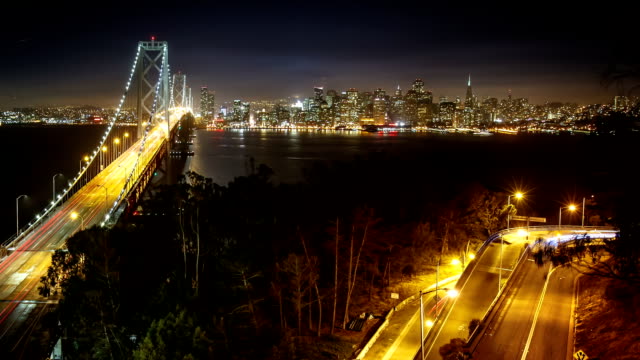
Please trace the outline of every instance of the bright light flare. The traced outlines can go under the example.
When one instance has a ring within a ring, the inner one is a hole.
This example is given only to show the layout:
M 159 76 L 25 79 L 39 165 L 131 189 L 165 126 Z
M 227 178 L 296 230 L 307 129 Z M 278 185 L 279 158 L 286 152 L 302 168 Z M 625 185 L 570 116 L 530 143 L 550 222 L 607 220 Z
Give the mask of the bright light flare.
M 527 231 L 523 229 L 519 229 L 517 232 L 517 235 L 520 236 L 525 237 L 523 236 L 528 236 L 528 232 Z
M 461 262 L 457 259 L 453 259 L 451 262 L 452 265 L 460 265 Z
M 453 298 L 457 297 L 459 294 L 459 292 L 455 289 L 451 289 L 447 291 L 447 293 L 448 297 Z
M 73 212 L 70 214 L 70 218 L 73 220 L 76 220 L 78 218 L 79 214 L 77 212 Z
M 425 324 L 427 327 L 432 327 L 434 324 L 432 320 L 427 320 L 426 319 Z
M 573 204 L 572 204 L 568 206 L 568 210 L 573 211 L 577 210 L 576 209 L 576 206 Z
M 515 194 L 515 198 L 518 199 L 522 199 L 524 195 L 523 194 L 522 192 L 516 192 Z
M 468 258 L 471 260 L 475 259 L 475 254 L 472 253 L 468 255 Z

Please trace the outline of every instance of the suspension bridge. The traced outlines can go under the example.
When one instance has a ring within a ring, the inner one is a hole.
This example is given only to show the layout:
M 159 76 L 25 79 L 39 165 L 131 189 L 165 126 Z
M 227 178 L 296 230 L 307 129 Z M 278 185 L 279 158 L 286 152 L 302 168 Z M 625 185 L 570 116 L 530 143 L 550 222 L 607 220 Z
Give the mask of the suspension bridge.
M 55 193 L 55 187 L 52 201 L 30 222 L 2 244 L 3 253 L 0 253 L 0 344 L 1 354 L 9 354 L 18 352 L 38 318 L 51 301 L 39 295 L 38 288 L 41 276 L 45 275 L 50 264 L 52 252 L 63 247 L 67 238 L 79 231 L 93 226 L 112 227 L 122 215 L 133 211 L 156 170 L 167 155 L 182 116 L 191 112 L 192 102 L 185 75 L 170 73 L 168 44 L 152 37 L 151 41 L 139 41 L 135 57 L 123 93 L 113 116 L 109 117 L 105 131 L 94 148 L 81 162 L 79 172 L 65 187 L 63 191 Z M 122 139 L 121 124 L 130 124 L 136 126 L 136 131 Z

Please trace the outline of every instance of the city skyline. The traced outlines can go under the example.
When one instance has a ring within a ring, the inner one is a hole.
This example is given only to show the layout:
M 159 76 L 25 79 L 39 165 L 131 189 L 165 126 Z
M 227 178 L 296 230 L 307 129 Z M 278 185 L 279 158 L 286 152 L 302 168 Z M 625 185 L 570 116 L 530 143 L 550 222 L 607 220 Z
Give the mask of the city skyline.
M 514 97 L 525 97 L 537 105 L 548 101 L 575 102 L 582 105 L 607 102 L 617 94 L 615 87 L 607 89 L 600 84 L 607 65 L 634 60 L 625 14 L 604 18 L 594 10 L 555 7 L 549 12 L 543 5 L 518 12 L 501 7 L 465 6 L 454 8 L 441 5 L 429 6 L 427 12 L 418 11 L 417 5 L 379 6 L 375 4 L 360 7 L 351 5 L 312 7 L 290 4 L 267 7 L 249 4 L 241 8 L 228 5 L 186 4 L 178 12 L 169 14 L 162 9 L 146 9 L 134 6 L 123 12 L 118 9 L 103 9 L 95 17 L 71 7 L 25 9 L 11 4 L 9 12 L 28 15 L 31 19 L 29 27 L 2 24 L 2 41 L 8 45 L 0 61 L 0 108 L 7 109 L 24 106 L 90 104 L 112 107 L 126 80 L 120 75 L 128 66 L 137 42 L 155 35 L 158 40 L 169 41 L 173 72 L 181 71 L 189 75 L 192 88 L 206 87 L 216 92 L 218 101 L 273 99 L 295 96 L 304 97 L 315 85 L 339 91 L 354 87 L 363 92 L 381 88 L 391 92 L 399 84 L 403 88 L 419 77 L 435 97 L 464 98 L 467 74 L 472 73 L 476 96 L 505 97 L 510 89 Z M 619 56 L 621 50 L 627 52 L 625 58 Z

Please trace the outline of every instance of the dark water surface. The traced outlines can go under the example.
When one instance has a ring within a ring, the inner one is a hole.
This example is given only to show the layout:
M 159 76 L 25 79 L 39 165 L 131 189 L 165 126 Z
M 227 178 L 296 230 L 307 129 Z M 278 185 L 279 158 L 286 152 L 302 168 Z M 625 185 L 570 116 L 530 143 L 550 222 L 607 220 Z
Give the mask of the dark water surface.
M 439 179 L 442 187 L 460 180 L 474 179 L 495 190 L 506 191 L 522 187 L 530 192 L 531 203 L 543 216 L 557 214 L 558 205 L 568 201 L 580 200 L 594 191 L 610 191 L 636 167 L 638 148 L 635 141 L 574 136 L 524 136 L 496 135 L 487 137 L 414 133 L 309 132 L 301 131 L 214 131 L 198 130 L 192 148 L 196 155 L 188 159 L 185 168 L 211 178 L 218 184 L 225 185 L 235 177 L 248 174 L 251 166 L 250 158 L 255 158 L 255 165 L 263 163 L 275 170 L 274 182 L 295 182 L 304 180 L 303 170 L 318 162 L 351 162 L 358 159 L 368 163 L 367 180 L 388 191 L 418 186 L 423 179 Z M 28 194 L 30 199 L 20 199 L 20 225 L 27 222 L 51 199 L 53 174 L 64 173 L 56 180 L 60 185 L 76 175 L 81 157 L 96 147 L 105 126 L 63 126 L 13 127 L 1 126 L 0 131 L 0 152 L 3 158 L 0 198 L 0 241 L 15 233 L 15 198 L 22 194 Z M 357 189 L 351 178 L 337 179 Z M 376 162 L 382 156 L 387 162 Z M 181 167 L 181 161 L 172 161 Z

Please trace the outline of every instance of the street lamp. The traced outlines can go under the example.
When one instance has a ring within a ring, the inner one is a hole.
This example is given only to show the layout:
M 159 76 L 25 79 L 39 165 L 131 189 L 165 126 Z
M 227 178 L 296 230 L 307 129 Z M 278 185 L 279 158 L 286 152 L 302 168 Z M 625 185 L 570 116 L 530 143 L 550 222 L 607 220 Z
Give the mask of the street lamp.
M 86 155 L 80 160 L 79 165 L 80 170 L 78 171 L 82 171 L 82 162 L 83 160 L 88 163 L 90 158 L 88 158 L 90 157 Z
M 18 209 L 19 199 L 23 197 L 27 197 L 27 195 L 21 195 L 16 198 L 16 236 L 20 235 L 19 234 L 19 226 Z
M 79 216 L 81 219 L 81 230 L 84 230 L 84 218 L 80 214 L 76 212 L 72 212 L 70 215 L 70 216 L 72 220 L 76 220 Z
M 128 132 L 125 132 L 123 135 L 125 139 L 125 147 L 127 148 L 129 147 L 128 143 L 129 145 L 128 139 L 129 141 L 129 136 L 130 136 Z
M 97 187 L 102 187 L 105 191 L 105 207 L 108 208 L 108 191 L 106 187 L 105 188 L 104 184 L 98 184 Z
M 120 154 L 118 154 L 118 145 L 120 144 L 120 140 L 119 138 L 115 138 L 113 142 L 114 142 L 115 146 L 114 147 L 115 151 L 114 158 L 118 158 L 116 157 Z
M 54 203 L 55 201 L 55 188 L 56 190 L 55 184 L 55 180 L 57 176 L 64 176 L 63 174 L 59 173 L 55 175 L 54 175 L 52 179 L 52 184 L 53 182 L 52 189 L 53 187 L 53 191 L 52 198 Z
M 562 211 L 564 209 L 570 210 L 569 211 L 573 212 L 576 210 L 576 206 L 573 204 L 568 205 L 570 206 L 564 207 L 560 207 L 559 212 L 559 222 L 558 226 L 560 229 L 561 225 L 561 221 Z
M 421 359 L 424 359 L 424 326 L 426 325 L 430 327 L 433 326 L 434 322 L 430 320 L 425 324 L 424 317 L 423 300 L 422 295 L 430 293 L 436 291 L 436 322 L 438 317 L 438 304 L 437 291 L 442 290 L 447 291 L 447 296 L 453 298 L 459 295 L 458 290 L 444 288 L 438 289 L 436 286 L 436 289 L 431 290 L 424 292 L 422 290 L 419 292 L 420 302 L 420 325 L 421 347 L 420 345 L 421 353 Z
M 107 150 L 107 146 L 102 146 L 100 154 L 100 170 L 102 171 L 104 167 L 103 163 L 105 159 L 103 158 L 105 157 L 104 152 L 105 154 Z
M 511 205 L 510 200 L 511 196 L 514 196 L 517 200 L 521 200 L 519 199 L 523 198 L 523 194 L 520 192 L 516 192 L 515 194 L 511 195 L 508 196 L 508 200 L 507 211 L 508 211 L 507 216 L 507 229 L 509 229 L 510 225 L 510 209 Z

